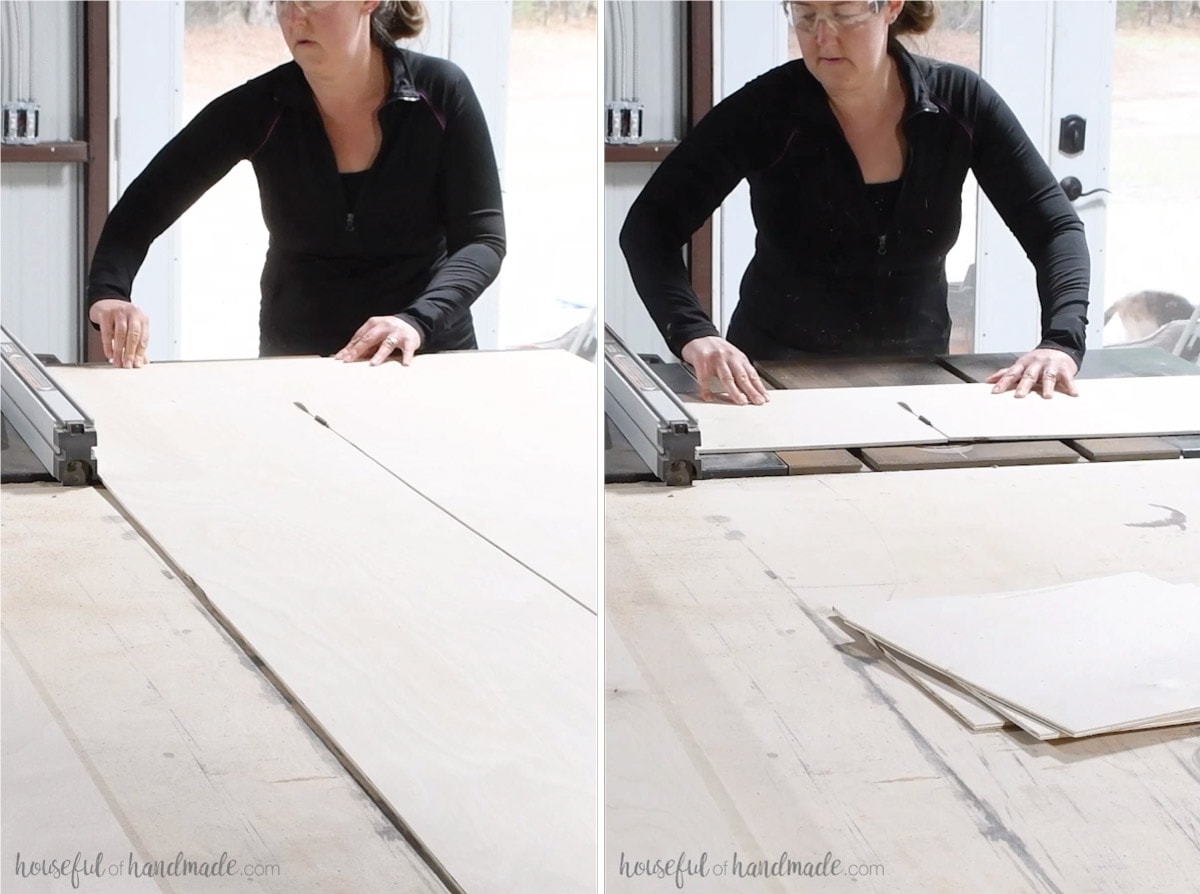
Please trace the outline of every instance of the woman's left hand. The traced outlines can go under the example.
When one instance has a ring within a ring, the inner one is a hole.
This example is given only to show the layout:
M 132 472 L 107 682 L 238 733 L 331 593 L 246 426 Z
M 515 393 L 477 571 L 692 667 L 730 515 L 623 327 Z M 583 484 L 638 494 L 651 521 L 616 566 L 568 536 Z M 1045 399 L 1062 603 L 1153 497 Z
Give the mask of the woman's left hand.
M 377 316 L 369 319 L 355 334 L 348 344 L 335 355 L 335 359 L 350 363 L 370 356 L 370 366 L 379 365 L 395 351 L 401 351 L 401 365 L 408 366 L 422 342 L 422 335 L 414 326 L 395 316 Z
M 996 394 L 1015 389 L 1014 397 L 1021 398 L 1036 390 L 1043 398 L 1050 399 L 1057 389 L 1070 396 L 1079 396 L 1073 380 L 1079 368 L 1074 360 L 1063 351 L 1049 348 L 1040 348 L 1026 354 L 1009 367 L 1000 370 L 988 377 L 985 382 L 995 385 L 991 393 Z

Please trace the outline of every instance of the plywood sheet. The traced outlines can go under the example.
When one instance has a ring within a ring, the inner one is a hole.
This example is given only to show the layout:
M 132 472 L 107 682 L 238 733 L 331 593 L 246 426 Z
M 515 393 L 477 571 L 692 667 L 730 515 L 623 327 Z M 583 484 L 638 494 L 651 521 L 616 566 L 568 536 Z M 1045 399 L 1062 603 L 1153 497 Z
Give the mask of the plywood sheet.
M 902 672 L 918 686 L 944 705 L 950 711 L 974 731 L 984 731 L 1000 729 L 1006 725 L 1006 716 L 986 704 L 983 700 L 968 692 L 962 690 L 958 685 L 921 664 L 887 648 L 872 640 L 873 644 Z
M 347 386 L 386 369 L 343 365 L 322 359 L 214 365 L 211 381 L 177 364 L 129 372 L 87 368 L 65 371 L 66 385 L 98 419 L 101 472 L 108 487 L 250 644 L 449 873 L 470 892 L 593 889 L 596 831 L 596 616 L 404 484 L 354 446 L 280 397 L 280 385 L 312 384 L 310 367 Z M 534 411 L 528 400 L 537 382 L 508 382 L 496 393 L 515 418 Z M 595 546 L 579 544 L 578 562 L 593 561 Z M 457 389 L 446 385 L 442 401 L 453 407 Z M 413 417 L 413 426 L 434 426 L 437 420 Z M 526 461 L 536 461 L 538 445 L 526 446 Z
M 598 431 L 597 366 L 563 351 L 533 350 L 432 355 L 406 368 L 392 362 L 374 370 L 364 367 L 351 388 L 330 379 L 309 379 L 296 398 L 364 452 L 595 612 L 597 607 Z
M 1009 705 L 1045 724 L 1077 736 L 1137 725 L 1160 717 L 1200 712 L 1200 650 L 1195 649 L 1195 631 L 1200 629 L 1200 587 L 1167 584 L 1145 575 L 1122 575 L 1026 593 L 893 601 L 881 606 L 838 609 L 845 621 L 891 648 L 966 684 L 972 689 Z
M 772 392 L 770 402 L 760 406 L 738 406 L 721 402 L 688 401 L 688 409 L 697 417 L 701 435 L 700 453 L 769 450 L 773 451 L 900 444 L 924 444 L 945 443 L 946 437 L 898 405 L 909 389 L 903 388 L 863 388 L 859 389 L 821 389 Z
M 5 643 L 3 735 L 4 864 L 11 868 L 15 852 L 53 854 L 103 851 L 113 863 L 134 853 L 139 862 L 173 861 L 177 852 L 199 861 L 217 860 L 223 852 L 253 872 L 256 890 L 289 894 L 299 889 L 335 890 L 345 882 L 347 864 L 359 867 L 354 889 L 370 893 L 403 889 L 432 894 L 446 890 L 381 811 L 191 593 L 97 490 L 54 485 L 3 488 L 3 623 Z M 119 828 L 87 831 L 79 824 L 96 815 L 90 793 L 98 793 Z M 36 690 L 38 714 L 53 717 L 53 728 L 25 708 L 29 701 L 10 696 L 9 686 L 25 678 Z M 206 891 L 245 891 L 248 878 L 203 879 Z M 2 887 L 18 892 L 41 890 L 34 881 L 7 878 Z M 109 885 L 135 885 L 127 870 Z M 9 652 L 18 665 L 10 675 Z
M 993 395 L 989 384 L 948 387 L 931 386 L 914 389 L 907 402 L 951 440 L 1002 440 L 1120 436 L 1200 432 L 1200 377 L 1161 377 L 1093 380 L 1078 383 L 1079 396 L 1073 399 L 1060 395 L 1048 400 L 1036 396 L 1018 400 L 1010 394 Z
M 179 413 L 194 390 L 211 389 L 229 399 L 269 401 L 292 412 L 320 416 L 330 427 L 388 470 L 594 611 L 597 603 L 595 550 L 585 554 L 579 545 L 596 543 L 598 510 L 598 407 L 596 366 L 561 350 L 474 352 L 419 356 L 409 368 L 392 361 L 377 367 L 341 363 L 330 358 L 276 358 L 271 360 L 151 364 L 135 380 L 119 383 L 126 398 Z M 82 372 L 68 367 L 54 373 L 68 385 Z M 91 374 L 120 372 L 92 368 Z

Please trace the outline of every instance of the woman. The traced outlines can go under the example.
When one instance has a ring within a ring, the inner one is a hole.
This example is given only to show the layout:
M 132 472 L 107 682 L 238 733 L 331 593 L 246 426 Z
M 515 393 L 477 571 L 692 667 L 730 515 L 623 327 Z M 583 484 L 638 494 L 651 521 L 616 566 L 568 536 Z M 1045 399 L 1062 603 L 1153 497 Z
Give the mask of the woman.
M 959 234 L 963 180 L 969 168 L 1034 263 L 1042 308 L 1041 343 L 1011 366 L 988 378 L 997 391 L 1076 394 L 1073 380 L 1084 350 L 1090 263 L 1082 223 L 1006 104 L 977 75 L 960 67 L 910 55 L 896 37 L 929 30 L 936 14 L 931 2 L 875 1 L 785 4 L 803 53 L 802 60 L 769 71 L 717 105 L 662 163 L 634 204 L 621 232 L 621 244 L 638 291 L 672 350 L 693 366 L 706 400 L 712 376 L 719 379 L 733 402 L 762 404 L 768 396 L 749 359 L 762 360 L 836 353 L 864 355 L 933 354 L 947 351 L 950 326 L 944 258 Z M 745 273 L 726 341 L 705 315 L 689 287 L 680 247 L 743 178 L 748 179 L 757 234 L 755 254 Z
M 466 77 L 452 63 L 397 48 L 394 40 L 419 34 L 425 19 L 421 2 L 275 2 L 276 15 L 294 60 L 227 93 L 208 105 L 153 159 L 112 210 L 99 241 L 89 276 L 90 319 L 100 330 L 107 359 L 126 369 L 145 365 L 150 320 L 130 299 L 132 281 L 152 241 L 241 159 L 253 163 L 270 241 L 261 281 L 260 354 L 333 354 L 344 362 L 367 358 L 375 365 L 397 350 L 406 366 L 416 352 L 476 348 L 470 305 L 496 277 L 506 248 L 497 168 L 484 117 Z

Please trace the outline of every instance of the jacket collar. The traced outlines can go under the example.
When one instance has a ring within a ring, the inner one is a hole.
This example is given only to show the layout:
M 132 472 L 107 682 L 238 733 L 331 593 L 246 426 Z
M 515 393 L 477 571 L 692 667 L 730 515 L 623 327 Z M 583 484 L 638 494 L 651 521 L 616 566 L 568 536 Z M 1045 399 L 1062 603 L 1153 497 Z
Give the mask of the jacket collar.
M 391 86 L 384 105 L 397 101 L 413 102 L 421 99 L 412 74 L 408 51 L 393 46 L 385 49 L 385 61 L 391 71 Z M 273 86 L 273 96 L 286 106 L 309 109 L 314 106 L 312 91 L 299 65 L 294 60 L 278 68 L 280 75 Z
M 893 39 L 889 43 L 889 53 L 896 61 L 899 74 L 905 85 L 908 98 L 905 115 L 906 119 L 921 113 L 939 113 L 939 108 L 932 98 L 932 93 L 925 72 L 914 56 L 898 41 Z

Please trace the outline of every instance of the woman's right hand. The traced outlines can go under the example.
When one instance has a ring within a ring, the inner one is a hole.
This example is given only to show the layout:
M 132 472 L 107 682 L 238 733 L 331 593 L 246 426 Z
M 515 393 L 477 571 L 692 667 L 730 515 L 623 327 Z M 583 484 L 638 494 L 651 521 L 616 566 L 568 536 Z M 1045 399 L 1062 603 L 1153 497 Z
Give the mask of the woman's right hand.
M 752 404 L 757 405 L 765 404 L 769 399 L 766 389 L 751 362 L 746 355 L 723 338 L 716 336 L 709 336 L 695 339 L 686 343 L 681 352 L 682 359 L 691 365 L 700 387 L 700 398 L 706 401 L 714 400 L 714 394 L 710 389 L 711 379 L 715 378 L 722 382 L 728 401 L 740 405 Z
M 89 313 L 90 320 L 99 326 L 101 339 L 106 359 L 119 368 L 140 368 L 147 364 L 146 352 L 149 339 L 149 318 L 139 307 L 124 299 L 108 298 L 99 300 L 92 304 Z

